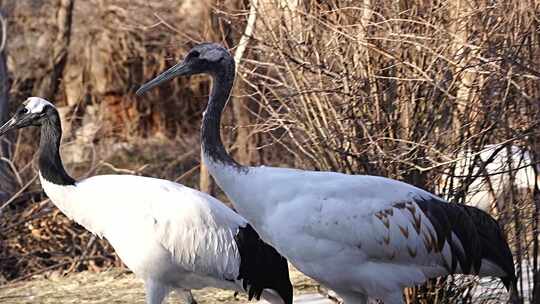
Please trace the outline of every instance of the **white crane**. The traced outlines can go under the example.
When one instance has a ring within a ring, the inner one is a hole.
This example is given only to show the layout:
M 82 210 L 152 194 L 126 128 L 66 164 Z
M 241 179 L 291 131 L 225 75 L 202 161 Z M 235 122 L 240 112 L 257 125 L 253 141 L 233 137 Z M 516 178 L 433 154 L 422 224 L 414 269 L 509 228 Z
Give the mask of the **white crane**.
M 68 175 L 63 166 L 59 152 L 62 131 L 58 111 L 49 101 L 36 97 L 31 97 L 17 110 L 13 117 L 0 127 L 0 136 L 9 130 L 29 126 L 39 126 L 41 130 L 39 153 L 39 173 L 41 184 L 51 201 L 65 214 L 93 233 L 108 240 L 122 260 L 136 275 L 144 280 L 148 304 L 161 304 L 170 291 L 175 290 L 190 303 L 196 303 L 189 290 L 212 287 L 248 292 L 250 299 L 263 297 L 273 303 L 292 304 L 292 287 L 289 277 L 287 261 L 270 246 L 263 242 L 246 220 L 213 197 L 176 183 L 165 180 L 131 175 L 100 175 L 77 181 Z
M 408 184 L 383 177 L 310 171 L 272 167 L 248 167 L 236 163 L 225 150 L 220 137 L 220 122 L 223 109 L 230 95 L 235 75 L 235 61 L 226 49 L 217 44 L 204 43 L 193 47 L 184 60 L 145 84 L 137 91 L 139 95 L 161 83 L 175 77 L 206 73 L 213 78 L 212 88 L 202 124 L 202 139 L 203 159 L 219 186 L 225 191 L 239 213 L 246 217 L 264 240 L 272 245 L 302 272 L 337 292 L 348 303 L 366 303 L 369 297 L 381 299 L 387 304 L 403 303 L 402 288 L 424 282 L 429 278 L 455 273 L 477 274 L 501 277 L 504 283 L 514 296 L 515 274 L 511 252 L 496 222 L 488 215 L 477 208 L 447 203 L 432 194 Z

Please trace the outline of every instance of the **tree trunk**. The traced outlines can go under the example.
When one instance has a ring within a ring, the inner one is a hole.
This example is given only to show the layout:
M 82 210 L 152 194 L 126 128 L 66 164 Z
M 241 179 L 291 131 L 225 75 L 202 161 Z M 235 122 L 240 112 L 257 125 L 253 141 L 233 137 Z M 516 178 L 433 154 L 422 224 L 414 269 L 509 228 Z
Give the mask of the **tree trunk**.
M 8 119 L 9 105 L 8 90 L 9 92 L 8 83 L 8 74 L 6 62 L 5 47 L 5 42 L 7 37 L 3 37 L 6 33 L 6 27 L 4 26 L 7 22 L 2 14 L 0 12 L 0 23 L 2 26 L 1 40 L 2 42 L 0 52 L 0 119 L 2 123 Z M 0 163 L 0 203 L 5 202 L 15 190 L 16 184 L 10 165 L 6 161 L 2 160 Z M 12 147 L 11 140 L 14 137 L 8 135 L 0 138 L 0 157 L 9 160 L 11 156 Z
M 473 96 L 475 93 L 473 86 L 476 79 L 476 75 L 474 67 L 465 68 L 465 64 L 467 60 L 476 50 L 471 47 L 468 43 L 470 32 L 469 18 L 471 9 L 466 1 L 462 0 L 454 1 L 450 8 L 450 13 L 455 21 L 451 26 L 450 31 L 454 34 L 455 38 L 453 45 L 453 49 L 454 61 L 458 62 L 459 66 L 464 69 L 457 76 L 459 80 L 458 88 L 456 92 L 456 103 L 455 112 L 453 116 L 453 127 L 456 133 L 456 138 L 460 136 L 460 131 L 465 119 L 468 121 L 473 117 L 477 117 L 475 112 L 477 108 L 470 101 L 477 100 Z
M 52 44 L 52 55 L 49 64 L 41 78 L 41 81 L 34 87 L 33 94 L 48 99 L 54 99 L 59 86 L 60 82 L 67 59 L 71 33 L 73 9 L 74 5 L 74 0 L 59 0 L 59 4 L 56 19 L 58 31 L 55 40 Z
M 254 138 L 250 134 L 250 124 L 249 97 L 236 97 L 232 102 L 234 118 L 236 129 L 236 136 L 234 145 L 236 149 L 235 158 L 242 164 L 249 165 L 252 160 L 252 155 L 256 145 Z M 250 0 L 250 8 L 247 21 L 244 32 L 239 41 L 234 56 L 237 66 L 238 73 L 241 73 L 241 61 L 244 56 L 250 37 L 252 37 L 254 33 L 259 3 L 259 0 Z M 238 96 L 248 96 L 245 93 L 246 89 L 242 81 L 237 81 L 233 92 Z
M 246 165 L 250 165 L 252 158 L 252 153 L 255 149 L 256 144 L 254 138 L 250 134 L 250 112 L 247 104 L 249 103 L 249 97 L 236 97 L 232 102 L 236 135 L 234 144 L 235 150 L 235 159 L 237 159 L 240 164 Z M 236 83 L 236 88 L 234 89 L 235 95 L 244 95 L 243 93 L 245 89 L 243 85 L 238 80 Z
M 199 187 L 200 191 L 207 193 L 214 196 L 215 195 L 215 191 L 214 182 L 211 175 L 210 174 L 206 165 L 201 161 L 200 166 L 200 168 Z M 201 149 L 201 159 L 202 161 L 202 155 L 203 151 Z

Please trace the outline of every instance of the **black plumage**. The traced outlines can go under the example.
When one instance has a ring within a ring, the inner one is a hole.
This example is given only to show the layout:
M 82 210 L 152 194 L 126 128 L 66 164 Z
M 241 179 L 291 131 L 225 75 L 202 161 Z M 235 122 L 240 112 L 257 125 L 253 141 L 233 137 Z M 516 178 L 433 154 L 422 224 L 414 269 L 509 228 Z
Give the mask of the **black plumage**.
M 277 292 L 285 302 L 287 304 L 292 304 L 293 292 L 293 288 L 289 276 L 287 260 L 282 256 L 272 247 L 262 241 L 256 231 L 249 224 L 245 227 L 240 227 L 235 239 L 238 247 L 241 259 L 238 280 L 243 279 L 243 288 L 247 291 L 250 301 L 254 296 L 258 301 L 264 289 L 271 289 Z
M 49 182 L 59 185 L 75 185 L 75 181 L 65 170 L 60 155 L 59 150 L 62 133 L 60 118 L 57 110 L 51 106 L 45 106 L 42 117 L 40 118 L 41 128 L 41 133 L 39 159 L 40 174 Z
M 436 231 L 437 237 L 437 250 L 442 251 L 445 241 L 449 244 L 452 255 L 452 264 L 446 266 L 449 273 L 456 273 L 458 265 L 463 274 L 478 274 L 482 266 L 482 259 L 488 260 L 503 270 L 507 276 L 501 278 L 507 289 L 516 282 L 515 270 L 510 249 L 497 222 L 487 213 L 475 207 L 459 204 L 447 203 L 436 197 L 415 197 L 414 201 L 428 218 Z M 453 234 L 460 242 L 458 244 L 453 238 Z

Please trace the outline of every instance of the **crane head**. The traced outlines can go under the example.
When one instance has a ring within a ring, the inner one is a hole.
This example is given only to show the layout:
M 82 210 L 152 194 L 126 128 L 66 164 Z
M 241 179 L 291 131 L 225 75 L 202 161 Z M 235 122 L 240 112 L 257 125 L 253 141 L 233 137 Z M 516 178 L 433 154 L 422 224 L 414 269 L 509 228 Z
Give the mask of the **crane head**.
M 212 43 L 203 43 L 197 45 L 190 50 L 184 60 L 165 71 L 143 85 L 137 90 L 136 94 L 141 95 L 152 88 L 164 82 L 180 76 L 188 76 L 198 74 L 206 73 L 211 75 L 215 75 L 224 72 L 234 71 L 234 60 L 229 51 L 220 44 Z
M 41 126 L 41 124 L 47 115 L 48 111 L 55 109 L 54 105 L 48 101 L 42 98 L 38 97 L 30 97 L 18 108 L 12 118 L 10 119 L 0 127 L 0 136 L 13 129 L 17 129 L 29 126 Z

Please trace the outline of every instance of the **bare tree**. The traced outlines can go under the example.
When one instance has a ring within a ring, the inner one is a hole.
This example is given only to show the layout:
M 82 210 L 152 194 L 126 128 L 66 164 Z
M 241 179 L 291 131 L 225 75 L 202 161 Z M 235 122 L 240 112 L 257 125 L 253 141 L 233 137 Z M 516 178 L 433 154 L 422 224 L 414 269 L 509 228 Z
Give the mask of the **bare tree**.
M 209 194 L 214 195 L 215 193 L 215 185 L 206 165 L 201 161 L 200 167 L 199 188 L 202 191 Z M 201 160 L 202 158 L 202 150 L 201 152 Z
M 6 201 L 11 193 L 13 193 L 16 185 L 11 168 L 9 164 L 9 161 L 11 153 L 11 143 L 9 138 L 4 137 L 0 139 L 0 202 Z M 8 87 L 8 74 L 6 62 L 5 48 L 6 42 L 6 21 L 2 13 L 0 13 L 0 23 L 2 27 L 0 49 L 0 119 L 3 123 L 8 117 L 9 108 Z
M 44 71 L 44 75 L 40 78 L 40 82 L 34 88 L 34 94 L 49 99 L 53 99 L 58 89 L 61 77 L 62 76 L 68 55 L 68 49 L 70 41 L 74 0 L 59 0 L 58 5 L 58 9 L 56 17 L 57 29 L 57 34 L 55 40 L 52 45 L 52 55 L 48 66 Z
M 236 156 L 241 163 L 248 164 L 252 161 L 253 155 L 253 151 L 255 151 L 255 145 L 254 138 L 250 134 L 250 117 L 251 115 L 248 106 L 249 98 L 245 97 L 236 97 L 232 104 L 235 122 L 237 127 L 235 140 Z M 244 56 L 250 38 L 254 33 L 257 18 L 258 0 L 251 0 L 250 3 L 248 18 L 244 31 L 238 43 L 238 45 L 234 54 L 235 61 L 239 64 Z M 235 95 L 244 95 L 247 88 L 243 82 L 236 82 Z

